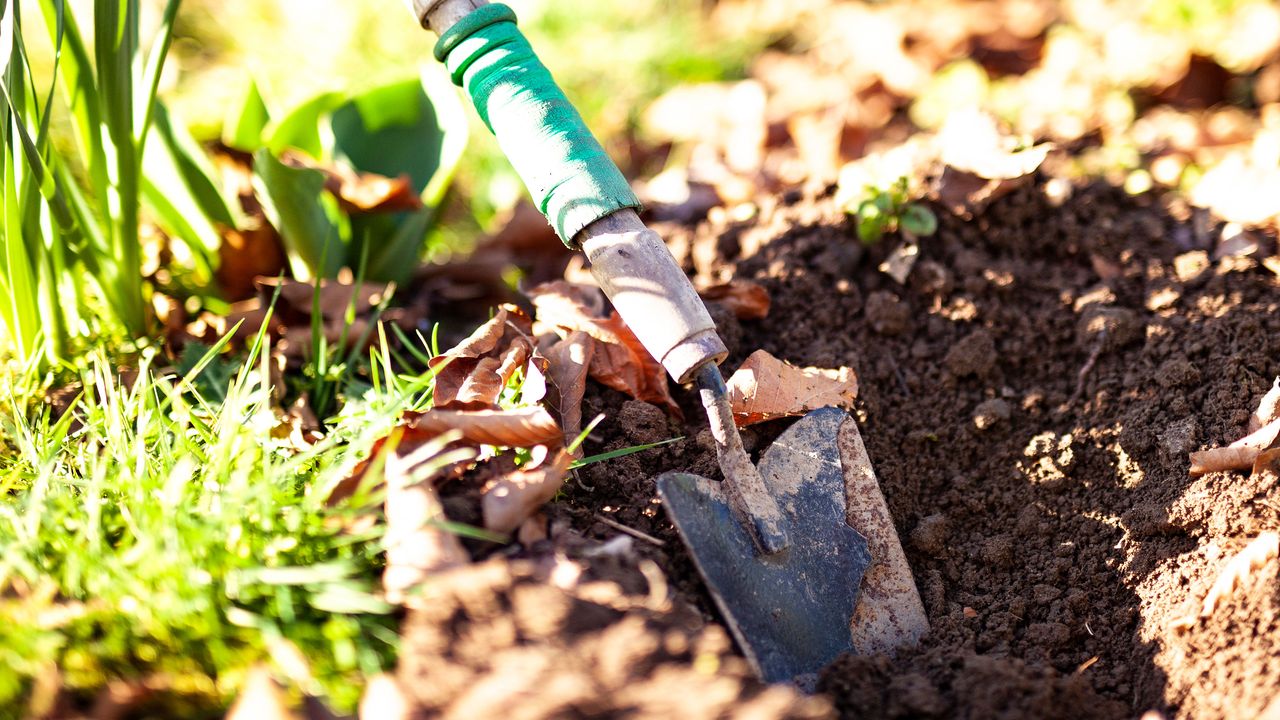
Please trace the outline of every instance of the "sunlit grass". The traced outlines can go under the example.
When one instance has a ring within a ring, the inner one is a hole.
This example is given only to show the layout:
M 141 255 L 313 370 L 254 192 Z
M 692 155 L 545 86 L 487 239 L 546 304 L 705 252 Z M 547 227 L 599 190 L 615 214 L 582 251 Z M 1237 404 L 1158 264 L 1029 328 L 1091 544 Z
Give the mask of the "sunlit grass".
M 98 353 L 80 377 L 80 395 L 62 415 L 21 394 L 34 386 L 17 384 L 5 399 L 0 430 L 8 445 L 0 457 L 0 643 L 0 706 L 22 716 L 33 687 L 54 674 L 72 695 L 87 699 L 112 680 L 159 682 L 171 716 L 221 707 L 233 696 L 246 669 L 294 647 L 310 662 L 309 678 L 290 678 L 302 691 L 322 696 L 337 709 L 351 710 L 367 676 L 386 668 L 395 656 L 396 620 L 379 594 L 382 524 L 355 520 L 380 516 L 380 493 L 366 488 L 331 508 L 328 493 L 390 428 L 404 408 L 421 408 L 430 400 L 430 377 L 393 374 L 379 352 L 372 359 L 383 368 L 373 385 L 354 386 L 326 438 L 308 449 L 295 448 L 273 395 L 264 337 L 219 387 L 204 389 L 218 374 L 202 375 L 212 362 L 225 364 L 214 347 L 184 376 L 156 367 L 157 356 L 145 352 L 135 372 L 124 378 Z

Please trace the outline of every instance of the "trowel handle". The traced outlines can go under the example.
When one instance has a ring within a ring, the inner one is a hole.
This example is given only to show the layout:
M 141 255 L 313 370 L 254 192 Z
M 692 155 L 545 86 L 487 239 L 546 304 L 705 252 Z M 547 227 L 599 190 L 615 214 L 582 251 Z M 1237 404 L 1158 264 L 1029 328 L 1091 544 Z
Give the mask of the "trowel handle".
M 690 383 L 699 370 L 708 363 L 719 364 L 727 355 L 727 348 L 717 334 L 715 324 L 686 274 L 681 269 L 658 234 L 644 225 L 632 209 L 618 211 L 588 226 L 582 233 L 581 245 L 591 264 L 591 272 L 628 326 L 654 358 L 658 360 L 677 382 Z
M 592 273 L 629 328 L 678 383 L 690 383 L 701 367 L 722 361 L 728 353 L 701 299 L 658 235 L 643 224 L 634 210 L 640 205 L 626 181 L 546 70 L 515 25 L 515 15 L 509 8 L 479 0 L 409 0 L 422 25 L 441 35 L 434 54 L 446 63 L 455 82 L 466 89 L 483 121 L 489 126 L 541 210 L 568 246 L 581 248 L 590 260 Z

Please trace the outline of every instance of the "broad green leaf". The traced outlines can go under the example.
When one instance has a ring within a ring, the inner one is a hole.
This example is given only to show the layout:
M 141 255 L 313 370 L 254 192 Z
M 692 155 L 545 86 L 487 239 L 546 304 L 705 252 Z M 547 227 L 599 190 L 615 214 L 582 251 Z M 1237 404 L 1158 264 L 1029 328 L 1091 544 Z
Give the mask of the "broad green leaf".
M 266 148 L 254 154 L 255 183 L 268 218 L 279 231 L 289 253 L 294 272 L 299 278 L 334 277 L 346 258 L 346 249 L 336 224 L 323 202 L 325 175 L 316 169 L 290 167 L 281 162 Z
M 326 92 L 303 103 L 290 112 L 277 123 L 268 126 L 264 133 L 265 147 L 278 155 L 286 149 L 293 148 L 301 150 L 319 161 L 327 158 L 326 148 L 330 144 L 322 138 L 322 133 L 327 135 L 328 131 L 326 119 L 330 112 L 345 100 L 346 96 L 339 92 Z
M 404 282 L 418 263 L 425 238 L 436 222 L 440 205 L 452 179 L 466 142 L 466 118 L 454 88 L 428 72 L 423 78 L 400 81 L 360 93 L 334 111 L 331 123 L 334 141 L 334 157 L 360 171 L 392 177 L 407 175 L 423 200 L 424 208 L 415 212 L 359 215 L 352 218 L 353 249 L 360 253 L 368 243 L 368 278 Z
M 263 133 L 270 119 L 269 112 L 256 81 L 250 80 L 242 102 L 233 111 L 225 123 L 222 135 L 222 142 L 230 147 L 246 152 L 254 152 L 263 146 Z

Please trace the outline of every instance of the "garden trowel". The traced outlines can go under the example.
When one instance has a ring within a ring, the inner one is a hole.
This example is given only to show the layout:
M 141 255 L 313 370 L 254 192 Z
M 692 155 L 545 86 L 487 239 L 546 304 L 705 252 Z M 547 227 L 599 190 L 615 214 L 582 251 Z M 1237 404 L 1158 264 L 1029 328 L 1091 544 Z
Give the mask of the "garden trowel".
M 927 629 L 927 620 L 889 512 L 854 421 L 841 410 L 825 407 L 801 418 L 764 452 L 759 468 L 752 463 L 741 442 L 718 365 L 728 353 L 705 306 L 659 236 L 639 220 L 639 200 L 520 33 L 510 7 L 477 0 L 409 0 L 421 23 L 441 35 L 434 51 L 469 97 L 563 242 L 586 253 L 594 277 L 637 338 L 678 383 L 696 382 L 715 441 L 723 482 L 684 473 L 666 473 L 657 480 L 659 494 L 743 653 L 764 681 L 811 685 L 820 669 L 844 652 L 880 653 L 915 642 Z

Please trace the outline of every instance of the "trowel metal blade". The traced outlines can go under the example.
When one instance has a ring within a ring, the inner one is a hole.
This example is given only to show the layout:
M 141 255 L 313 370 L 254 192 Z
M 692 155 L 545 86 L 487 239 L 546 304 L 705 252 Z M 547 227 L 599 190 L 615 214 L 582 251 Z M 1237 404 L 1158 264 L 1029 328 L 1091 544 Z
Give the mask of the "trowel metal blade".
M 657 479 L 659 493 L 735 639 L 760 677 L 767 682 L 791 682 L 811 690 L 817 672 L 842 653 L 852 650 L 850 624 L 858 599 L 860 583 L 871 561 L 867 540 L 846 523 L 846 499 L 837 436 L 846 414 L 838 409 L 828 408 L 809 413 L 780 436 L 767 451 L 758 468 L 780 507 L 789 526 L 791 546 L 774 555 L 760 557 L 750 536 L 734 517 L 719 483 L 687 473 L 668 472 Z

